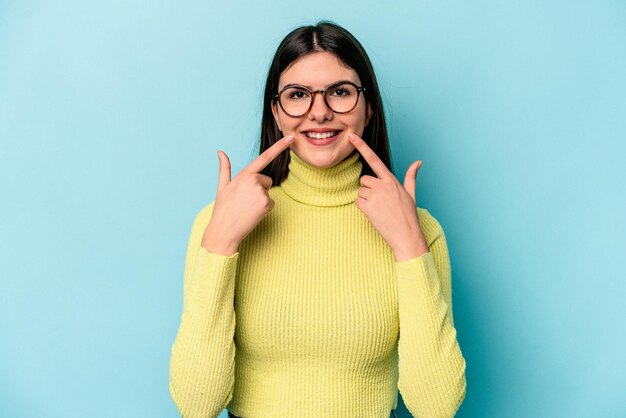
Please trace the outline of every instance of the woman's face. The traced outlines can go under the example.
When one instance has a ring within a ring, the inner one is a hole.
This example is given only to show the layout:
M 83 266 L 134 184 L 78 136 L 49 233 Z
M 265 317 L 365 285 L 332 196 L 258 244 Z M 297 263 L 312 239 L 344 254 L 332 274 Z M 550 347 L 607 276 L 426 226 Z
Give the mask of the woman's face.
M 290 147 L 298 157 L 314 166 L 322 168 L 332 167 L 350 155 L 355 148 L 346 137 L 351 132 L 361 137 L 365 127 L 368 123 L 371 116 L 371 105 L 365 103 L 362 91 L 356 107 L 348 113 L 338 114 L 333 112 L 326 104 L 321 94 L 315 94 L 313 103 L 309 112 L 299 117 L 292 117 L 284 113 L 283 109 L 276 103 L 272 103 L 272 109 L 276 123 L 284 136 L 293 134 L 296 138 Z M 307 87 L 313 90 L 322 90 L 329 85 L 341 80 L 349 80 L 361 87 L 361 80 L 354 70 L 345 66 L 335 55 L 328 52 L 316 52 L 304 56 L 293 63 L 280 75 L 278 91 L 282 90 L 287 84 L 296 84 Z M 329 128 L 333 130 L 341 131 L 335 141 L 325 145 L 317 145 L 308 141 L 303 132 L 315 128 Z

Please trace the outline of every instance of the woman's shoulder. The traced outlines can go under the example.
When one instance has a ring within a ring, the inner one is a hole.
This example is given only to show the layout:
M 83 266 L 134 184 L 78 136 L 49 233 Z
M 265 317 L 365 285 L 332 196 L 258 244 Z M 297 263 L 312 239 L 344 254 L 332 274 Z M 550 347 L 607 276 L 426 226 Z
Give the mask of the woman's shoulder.
M 440 235 L 444 235 L 444 231 L 440 223 L 436 218 L 430 211 L 425 208 L 417 207 L 417 213 L 420 226 L 428 244 L 430 246 L 435 239 Z

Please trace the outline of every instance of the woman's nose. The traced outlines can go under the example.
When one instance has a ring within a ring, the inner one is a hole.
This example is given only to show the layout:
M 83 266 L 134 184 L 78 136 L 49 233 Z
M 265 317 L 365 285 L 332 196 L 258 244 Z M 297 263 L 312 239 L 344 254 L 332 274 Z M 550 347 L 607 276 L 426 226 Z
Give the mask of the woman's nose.
M 332 119 L 333 113 L 331 109 L 327 106 L 321 93 L 313 95 L 313 102 L 311 108 L 309 112 L 309 118 L 316 120 Z

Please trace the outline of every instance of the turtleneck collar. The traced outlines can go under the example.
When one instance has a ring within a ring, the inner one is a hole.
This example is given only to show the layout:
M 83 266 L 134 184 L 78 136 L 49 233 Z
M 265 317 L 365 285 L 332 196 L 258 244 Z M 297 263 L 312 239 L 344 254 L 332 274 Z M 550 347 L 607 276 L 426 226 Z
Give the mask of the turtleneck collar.
M 339 206 L 354 202 L 358 196 L 362 164 L 359 158 L 359 154 L 356 150 L 348 157 L 334 166 L 327 168 L 320 168 L 312 165 L 301 159 L 290 148 L 289 153 L 290 159 L 288 176 L 284 179 L 280 186 L 285 193 L 294 200 L 307 205 L 328 207 Z

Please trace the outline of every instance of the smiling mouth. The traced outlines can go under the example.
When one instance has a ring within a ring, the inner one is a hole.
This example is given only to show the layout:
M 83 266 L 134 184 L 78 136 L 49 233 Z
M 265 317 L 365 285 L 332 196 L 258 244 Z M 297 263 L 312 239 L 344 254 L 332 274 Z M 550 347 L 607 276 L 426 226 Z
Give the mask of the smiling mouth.
M 339 130 L 337 131 L 329 132 L 322 135 L 313 135 L 309 137 L 310 133 L 303 132 L 302 135 L 305 140 L 310 144 L 317 146 L 322 146 L 333 143 L 339 138 L 339 134 L 344 131 Z
M 313 139 L 322 139 L 331 138 L 336 136 L 342 131 L 339 130 L 335 131 L 331 131 L 322 133 L 310 132 L 306 132 L 302 133 L 308 138 Z

